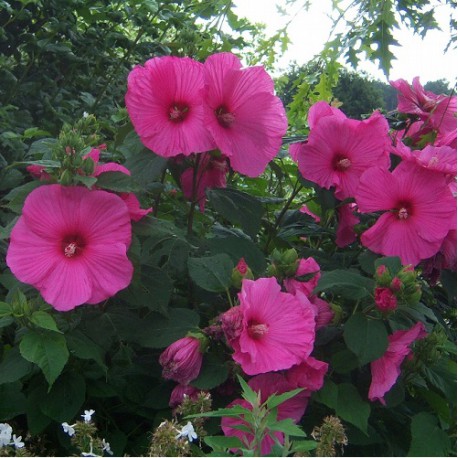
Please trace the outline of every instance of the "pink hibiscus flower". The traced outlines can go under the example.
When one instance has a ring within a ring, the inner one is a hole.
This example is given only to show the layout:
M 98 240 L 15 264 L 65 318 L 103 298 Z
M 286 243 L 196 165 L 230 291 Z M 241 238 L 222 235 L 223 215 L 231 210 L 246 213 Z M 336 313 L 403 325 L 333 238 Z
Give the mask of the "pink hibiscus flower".
M 234 317 L 236 324 L 233 328 L 234 332 L 229 342 L 234 350 L 233 359 L 240 364 L 244 372 L 250 375 L 285 369 L 301 362 L 310 354 L 313 348 L 315 336 L 315 313 L 312 307 L 304 305 L 301 295 L 295 296 L 291 294 L 282 292 L 280 286 L 274 277 L 262 278 L 255 281 L 244 279 L 242 283 L 242 289 L 239 295 L 240 304 L 238 312 Z M 242 316 L 241 330 L 237 325 Z
M 299 211 L 312 217 L 315 222 L 318 223 L 321 221 L 321 218 L 310 210 L 306 204 L 304 204 L 300 207 Z
M 25 201 L 22 214 L 13 229 L 6 259 L 8 265 L 13 273 L 20 281 L 32 285 L 39 290 L 44 299 L 56 309 L 62 311 L 67 311 L 85 303 L 94 304 L 105 300 L 128 286 L 132 278 L 133 268 L 126 254 L 131 240 L 131 226 L 127 208 L 120 198 L 114 194 L 103 191 L 92 191 L 82 187 L 64 187 L 60 185 L 44 185 L 32 191 Z
M 353 227 L 360 222 L 359 217 L 355 215 L 356 206 L 353 202 L 348 204 L 342 205 L 337 208 L 338 221 L 338 225 L 336 233 L 336 245 L 341 248 L 342 248 L 352 243 L 356 240 L 356 233 Z
M 405 358 L 411 354 L 410 345 L 416 340 L 424 338 L 427 335 L 423 323 L 419 322 L 408 330 L 398 330 L 388 337 L 389 344 L 386 351 L 382 357 L 376 360 L 371 362 L 371 369 L 372 379 L 369 391 L 368 398 L 372 401 L 378 400 L 385 406 L 384 395 L 393 387 L 401 372 L 401 365 Z
M 310 296 L 314 288 L 316 287 L 321 276 L 320 267 L 316 261 L 311 257 L 304 259 L 300 259 L 295 275 L 295 277 L 285 278 L 283 284 L 287 292 L 294 294 L 299 291 L 307 296 Z M 304 281 L 296 280 L 297 277 L 307 276 L 310 275 L 310 279 Z
M 131 121 L 143 144 L 157 154 L 164 157 L 171 157 L 181 154 L 188 155 L 192 153 L 208 151 L 214 148 L 214 143 L 204 125 L 203 120 L 203 109 L 201 92 L 203 88 L 203 64 L 186 57 L 182 58 L 167 56 L 150 59 L 142 66 L 136 66 L 130 73 L 128 77 L 128 87 L 125 99 L 126 105 Z
M 261 403 L 265 402 L 271 394 L 281 394 L 297 388 L 282 375 L 274 373 L 269 373 L 256 376 L 251 379 L 248 384 L 252 389 L 260 394 Z M 294 422 L 298 423 L 303 415 L 307 406 L 309 395 L 306 391 L 302 391 L 295 396 L 280 404 L 277 408 L 277 420 L 283 420 L 290 417 Z M 254 434 L 237 428 L 238 426 L 251 427 L 242 419 L 234 417 L 223 417 L 221 423 L 221 427 L 225 436 L 234 436 L 239 438 L 246 448 L 250 448 L 254 439 Z M 272 432 L 264 437 L 261 443 L 261 456 L 265 456 L 269 454 L 275 442 L 271 434 L 282 444 L 284 443 L 284 434 L 280 432 Z M 243 399 L 237 399 L 229 404 L 227 408 L 238 405 L 251 410 L 252 407 L 250 403 Z
M 205 153 L 198 156 L 200 159 L 197 172 L 194 177 L 194 167 L 187 168 L 181 175 L 180 180 L 184 196 L 191 201 L 194 199 L 199 205 L 200 211 L 203 213 L 205 209 L 206 199 L 206 189 L 221 188 L 226 188 L 226 178 L 229 168 L 225 157 L 217 158 Z M 193 190 L 195 195 L 193 197 Z
M 403 162 L 392 172 L 375 167 L 365 172 L 361 178 L 361 183 L 356 195 L 356 201 L 361 212 L 385 211 L 374 226 L 363 233 L 361 237 L 362 244 L 374 252 L 389 256 L 399 256 L 404 265 L 411 264 L 416 265 L 423 259 L 431 257 L 439 250 L 442 243 L 449 230 L 455 227 L 456 203 L 450 191 L 445 178 L 440 174 L 435 173 L 409 162 Z
M 294 151 L 298 158 L 298 163 L 300 172 L 304 178 L 318 184 L 322 187 L 328 189 L 334 186 L 336 198 L 343 199 L 353 196 L 359 183 L 359 179 L 363 172 L 373 166 L 389 167 L 389 147 L 388 124 L 384 117 L 378 112 L 373 113 L 371 117 L 363 121 L 357 121 L 334 114 L 340 110 L 334 109 L 331 113 L 323 112 L 326 114 L 320 119 L 315 119 L 307 142 L 300 144 L 300 150 Z
M 236 56 L 230 53 L 219 53 L 208 57 L 204 65 L 205 93 L 205 124 L 221 152 L 228 157 L 232 168 L 238 172 L 253 177 L 259 176 L 264 170 L 269 161 L 275 157 L 282 145 L 282 136 L 286 133 L 287 123 L 285 111 L 280 99 L 274 95 L 273 81 L 262 67 L 251 67 L 242 69 L 240 61 Z
M 434 129 L 444 133 L 452 131 L 456 128 L 456 122 L 457 100 L 456 96 L 438 95 L 424 89 L 420 82 L 419 77 L 415 77 L 411 86 L 406 80 L 400 79 L 394 81 L 390 81 L 391 85 L 398 90 L 398 105 L 397 110 L 402 113 L 407 113 L 414 114 L 420 117 L 423 121 L 427 121 Z

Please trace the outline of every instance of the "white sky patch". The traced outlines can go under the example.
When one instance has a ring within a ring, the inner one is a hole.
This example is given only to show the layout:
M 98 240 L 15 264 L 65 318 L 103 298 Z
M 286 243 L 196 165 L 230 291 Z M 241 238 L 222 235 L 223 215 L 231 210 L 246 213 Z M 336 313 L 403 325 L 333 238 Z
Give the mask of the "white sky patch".
M 233 0 L 236 7 L 235 12 L 241 17 L 245 17 L 252 22 L 263 23 L 267 26 L 267 35 L 271 35 L 291 20 L 288 31 L 291 42 L 286 53 L 277 59 L 276 70 L 280 75 L 288 66 L 289 62 L 295 61 L 300 65 L 306 63 L 322 50 L 324 45 L 328 39 L 332 24 L 330 17 L 331 11 L 331 0 L 312 0 L 309 10 L 305 11 L 300 0 L 288 7 L 284 7 L 284 0 Z M 419 76 L 422 84 L 444 78 L 452 84 L 456 82 L 457 74 L 458 53 L 456 49 L 451 49 L 444 55 L 444 51 L 449 39 L 449 20 L 450 8 L 445 5 L 440 5 L 435 9 L 436 19 L 442 31 L 429 30 L 424 40 L 403 26 L 398 30 L 394 30 L 394 36 L 398 41 L 400 46 L 390 48 L 396 58 L 392 63 L 389 79 L 394 80 L 402 78 L 410 82 L 415 76 Z M 371 76 L 386 83 L 387 79 L 377 65 L 367 61 L 361 61 L 357 69 L 367 72 Z M 281 16 L 277 11 L 276 4 L 281 5 L 287 12 L 288 16 Z

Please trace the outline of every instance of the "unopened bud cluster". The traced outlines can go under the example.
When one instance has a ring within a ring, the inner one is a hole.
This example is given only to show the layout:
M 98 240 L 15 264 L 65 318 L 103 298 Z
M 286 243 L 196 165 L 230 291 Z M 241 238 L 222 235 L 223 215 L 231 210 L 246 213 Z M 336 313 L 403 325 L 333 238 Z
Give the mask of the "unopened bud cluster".
M 412 266 L 404 266 L 397 272 L 393 274 L 388 267 L 382 264 L 377 267 L 375 275 L 376 285 L 374 293 L 374 297 L 377 308 L 384 313 L 388 313 L 394 311 L 401 305 L 414 305 L 419 302 L 421 295 L 421 288 L 417 280 L 417 273 Z

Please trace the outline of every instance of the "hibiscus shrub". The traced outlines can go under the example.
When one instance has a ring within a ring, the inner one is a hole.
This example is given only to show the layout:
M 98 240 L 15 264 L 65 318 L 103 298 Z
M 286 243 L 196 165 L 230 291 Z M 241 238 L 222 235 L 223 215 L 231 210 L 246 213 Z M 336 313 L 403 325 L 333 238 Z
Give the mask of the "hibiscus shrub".
M 398 112 L 385 115 L 377 111 L 363 120 L 350 119 L 326 100 L 312 105 L 307 117 L 308 138 L 285 137 L 288 125 L 285 109 L 274 92 L 274 83 L 262 66 L 244 68 L 235 54 L 218 52 L 201 62 L 189 57 L 154 57 L 129 73 L 125 102 L 130 119 L 112 138 L 101 138 L 96 117 L 86 114 L 73 125 L 65 125 L 58 138 L 44 138 L 31 144 L 26 161 L 7 165 L 2 172 L 0 311 L 0 422 L 0 452 L 20 453 L 93 456 L 102 454 L 155 456 L 264 455 L 442 456 L 455 453 L 456 398 L 456 98 L 425 91 L 418 80 L 391 82 L 399 92 Z M 18 169 L 26 176 L 18 185 Z

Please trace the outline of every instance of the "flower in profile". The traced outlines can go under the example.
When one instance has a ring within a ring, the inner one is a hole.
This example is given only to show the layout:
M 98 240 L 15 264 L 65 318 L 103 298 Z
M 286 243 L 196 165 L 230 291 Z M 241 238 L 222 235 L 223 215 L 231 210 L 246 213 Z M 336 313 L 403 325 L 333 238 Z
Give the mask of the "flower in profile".
M 372 379 L 369 391 L 368 398 L 372 401 L 378 400 L 385 406 L 384 395 L 393 387 L 401 372 L 401 365 L 405 358 L 411 354 L 410 345 L 416 340 L 424 338 L 427 335 L 423 323 L 419 322 L 409 329 L 396 331 L 388 337 L 389 344 L 387 350 L 381 358 L 371 362 L 371 369 Z
M 201 342 L 197 337 L 187 336 L 176 341 L 165 349 L 160 356 L 159 362 L 163 368 L 162 375 L 165 379 L 171 379 L 183 385 L 186 385 L 197 377 L 201 368 L 203 357 L 201 347 Z
M 131 226 L 127 207 L 117 195 L 103 191 L 89 189 L 82 187 L 65 187 L 57 184 L 40 186 L 31 192 L 25 201 L 22 214 L 12 231 L 6 258 L 7 264 L 15 276 L 21 281 L 37 288 L 45 300 L 59 311 L 67 311 L 85 303 L 95 304 L 107 299 L 128 286 L 133 275 L 133 267 L 126 254 L 131 240 Z
M 226 187 L 226 175 L 229 170 L 226 158 L 222 157 L 214 157 L 209 154 L 205 153 L 196 157 L 196 160 L 199 160 L 196 172 L 192 166 L 188 168 L 181 174 L 180 181 L 184 196 L 192 202 L 198 203 L 201 213 L 205 211 L 206 195 L 205 191 L 209 189 Z
M 23 448 L 25 444 L 22 440 L 22 436 L 18 436 L 18 437 L 14 434 L 13 433 L 12 440 L 12 446 L 13 444 L 16 449 L 21 448 Z
M 438 252 L 447 233 L 456 226 L 456 202 L 443 175 L 422 168 L 411 162 L 402 162 L 392 173 L 386 170 L 375 167 L 368 170 L 361 176 L 361 183 L 356 194 L 356 199 L 360 212 L 368 212 L 385 211 L 374 225 L 362 234 L 361 239 L 362 244 L 374 252 L 389 256 L 399 256 L 403 265 L 411 264 L 416 265 L 423 259 L 427 259 Z
M 294 295 L 282 292 L 280 286 L 274 277 L 269 278 L 261 278 L 255 281 L 244 279 L 242 283 L 242 289 L 239 295 L 240 305 L 237 313 L 242 317 L 241 330 L 229 342 L 234 350 L 233 359 L 240 364 L 244 372 L 250 375 L 285 369 L 299 363 L 309 355 L 313 348 L 315 336 L 315 313 L 312 307 L 304 305 L 303 301 L 309 301 L 301 294 Z
M 277 373 L 266 373 L 254 377 L 247 383 L 252 390 L 259 393 L 260 397 L 260 402 L 264 403 L 271 395 L 275 394 L 279 395 L 297 388 L 293 384 L 289 382 L 285 376 Z M 308 404 L 309 395 L 306 391 L 302 391 L 277 406 L 277 420 L 279 421 L 291 418 L 294 422 L 298 423 L 302 417 Z M 254 434 L 246 430 L 251 428 L 243 418 L 231 417 L 223 417 L 221 423 L 221 428 L 225 436 L 229 436 L 238 437 L 245 446 L 253 442 Z M 261 456 L 267 456 L 271 450 L 275 442 L 271 435 L 273 435 L 280 443 L 284 443 L 284 434 L 278 431 L 272 432 L 267 431 L 261 443 Z M 235 405 L 239 405 L 247 409 L 251 410 L 252 406 L 249 402 L 243 399 L 237 399 L 226 406 L 229 408 Z
M 400 79 L 389 82 L 398 92 L 398 103 L 397 110 L 402 113 L 416 114 L 420 119 L 428 123 L 435 129 L 444 132 L 448 132 L 452 131 L 456 128 L 457 96 L 449 96 L 442 94 L 438 95 L 424 89 L 420 82 L 419 77 L 415 77 L 411 86 L 406 80 Z
M 294 277 L 285 278 L 283 282 L 285 289 L 290 293 L 294 294 L 299 291 L 309 297 L 315 287 L 316 287 L 321 276 L 320 267 L 316 261 L 311 257 L 304 259 L 300 259 L 296 272 Z
M 191 422 L 189 420 L 186 425 L 182 428 L 176 436 L 175 438 L 178 439 L 184 437 L 182 438 L 187 438 L 189 442 L 191 442 L 198 437 Z
M 172 157 L 180 154 L 189 155 L 193 153 L 209 151 L 214 148 L 213 140 L 204 125 L 202 100 L 203 80 L 203 64 L 186 57 L 182 58 L 169 56 L 152 58 L 142 66 L 138 65 L 129 73 L 125 100 L 126 107 L 133 125 L 143 144 L 157 154 L 164 157 Z
M 282 136 L 286 133 L 287 125 L 287 120 L 284 108 L 280 99 L 274 95 L 274 86 L 272 80 L 263 67 L 251 67 L 242 69 L 240 60 L 234 55 L 230 53 L 219 53 L 208 57 L 204 64 L 204 74 L 205 88 L 204 95 L 205 107 L 204 116 L 205 124 L 221 152 L 228 157 L 232 168 L 238 172 L 253 177 L 259 176 L 264 170 L 269 161 L 275 157 L 282 145 Z
M 354 120 L 338 114 L 339 110 L 334 108 L 331 113 L 325 112 L 321 118 L 314 117 L 314 122 L 307 141 L 294 149 L 294 153 L 298 159 L 299 170 L 304 178 L 318 184 L 322 187 L 328 189 L 335 186 L 335 194 L 338 199 L 343 199 L 354 196 L 360 177 L 364 171 L 373 166 L 389 167 L 389 156 L 388 151 L 389 141 L 387 120 L 378 112 L 374 112 L 367 120 L 361 121 Z
M 354 229 L 355 225 L 360 223 L 359 217 L 355 215 L 354 210 L 356 209 L 356 205 L 353 203 L 350 203 L 339 206 L 337 209 L 338 219 L 338 225 L 336 233 L 336 245 L 341 248 L 342 248 L 352 243 L 356 240 L 356 233 Z
M 316 330 L 317 330 L 326 326 L 334 319 L 335 314 L 328 302 L 318 297 L 319 296 L 312 295 L 309 299 L 312 306 L 315 310 L 315 314 Z
M 172 391 L 169 402 L 169 407 L 174 408 L 181 404 L 185 397 L 196 398 L 200 392 L 197 388 L 187 385 L 178 384 Z
M 75 427 L 74 429 L 75 423 L 74 425 L 70 425 L 66 422 L 65 422 L 61 424 L 63 431 L 71 437 L 75 435 Z
M 387 312 L 392 311 L 396 309 L 398 305 L 396 296 L 390 288 L 382 287 L 377 287 L 375 290 L 375 302 L 378 309 L 383 312 Z

